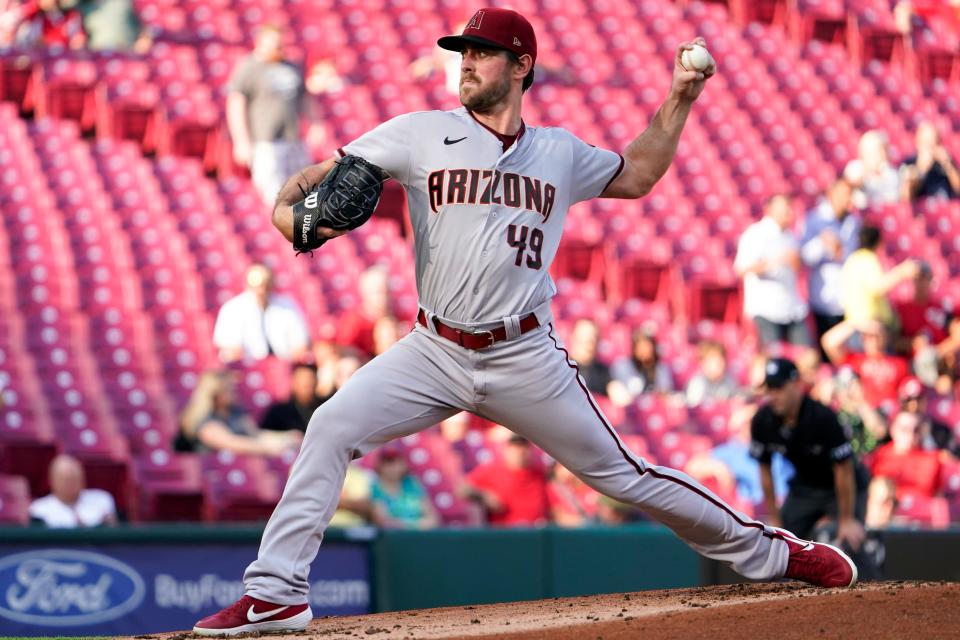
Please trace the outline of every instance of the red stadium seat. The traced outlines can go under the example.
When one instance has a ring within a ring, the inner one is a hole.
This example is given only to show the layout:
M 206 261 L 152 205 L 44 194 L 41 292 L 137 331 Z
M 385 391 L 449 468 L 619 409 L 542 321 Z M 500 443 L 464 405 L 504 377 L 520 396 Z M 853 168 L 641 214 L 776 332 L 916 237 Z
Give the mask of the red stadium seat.
M 49 60 L 35 69 L 35 109 L 37 117 L 47 117 L 72 120 L 78 122 L 82 131 L 92 131 L 96 120 L 95 107 L 95 94 L 96 66 L 89 60 L 62 58 Z
M 56 443 L 48 441 L 24 439 L 18 441 L 12 440 L 0 441 L 0 459 L 4 472 L 25 477 L 29 481 L 30 494 L 34 497 L 40 497 L 49 493 L 48 470 L 50 463 L 57 454 L 58 450 Z
M 156 449 L 136 459 L 133 465 L 133 471 L 139 490 L 137 519 L 147 521 L 198 521 L 208 519 L 206 497 L 202 482 L 199 457 L 189 454 L 173 454 L 163 449 Z
M 96 129 L 98 137 L 111 137 L 122 140 L 130 140 L 136 142 L 146 154 L 156 152 L 157 106 L 159 102 L 158 92 L 154 86 L 124 80 L 113 87 L 101 85 L 97 93 L 97 122 Z
M 33 59 L 25 52 L 19 52 L 12 50 L 0 56 L 0 101 L 8 101 L 16 105 L 18 111 L 26 113 L 33 110 Z
M 741 291 L 737 284 L 729 284 L 696 279 L 687 282 L 688 294 L 688 320 L 694 324 L 702 319 L 712 319 L 729 323 L 737 323 L 742 314 Z
M 85 455 L 78 452 L 78 456 L 84 468 L 88 487 L 102 489 L 112 494 L 118 510 L 121 514 L 125 514 L 131 507 L 133 503 L 132 488 L 130 481 L 130 474 L 127 460 L 104 457 L 97 455 Z

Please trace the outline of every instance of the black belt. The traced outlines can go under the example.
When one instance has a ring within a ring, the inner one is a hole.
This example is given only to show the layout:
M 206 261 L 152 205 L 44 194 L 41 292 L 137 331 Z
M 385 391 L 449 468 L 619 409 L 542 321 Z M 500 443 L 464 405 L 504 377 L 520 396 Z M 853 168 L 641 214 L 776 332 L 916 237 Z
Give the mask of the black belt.
M 477 350 L 489 347 L 496 343 L 507 339 L 505 327 L 499 326 L 489 331 L 468 332 L 446 325 L 434 316 L 433 323 L 438 335 L 467 349 Z M 520 335 L 541 326 L 535 314 L 531 313 L 520 319 L 519 326 Z M 428 328 L 425 312 L 421 309 L 418 314 L 417 319 L 420 324 Z

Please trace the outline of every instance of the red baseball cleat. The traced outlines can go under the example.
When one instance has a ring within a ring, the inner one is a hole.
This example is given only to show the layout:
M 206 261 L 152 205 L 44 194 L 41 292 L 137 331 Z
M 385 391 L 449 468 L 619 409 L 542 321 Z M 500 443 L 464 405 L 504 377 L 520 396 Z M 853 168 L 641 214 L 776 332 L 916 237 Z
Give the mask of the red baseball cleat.
M 308 604 L 292 605 L 280 605 L 260 600 L 245 594 L 239 601 L 213 615 L 200 620 L 193 629 L 194 634 L 205 636 L 230 636 L 249 632 L 303 631 L 314 617 Z
M 858 574 L 856 565 L 843 551 L 831 545 L 799 539 L 781 529 L 789 549 L 788 566 L 784 577 L 800 580 L 814 585 L 828 588 L 851 587 L 857 582 Z

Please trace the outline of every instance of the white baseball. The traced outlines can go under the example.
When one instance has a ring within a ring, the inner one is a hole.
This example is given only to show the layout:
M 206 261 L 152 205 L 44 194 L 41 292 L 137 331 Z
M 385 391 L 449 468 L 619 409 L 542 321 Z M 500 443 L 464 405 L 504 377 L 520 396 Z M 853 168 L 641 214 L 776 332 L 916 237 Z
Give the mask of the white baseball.
M 684 68 L 688 70 L 699 71 L 703 71 L 707 69 L 712 61 L 712 57 L 705 47 L 697 44 L 693 44 L 691 49 L 684 50 L 681 57 L 681 63 Z

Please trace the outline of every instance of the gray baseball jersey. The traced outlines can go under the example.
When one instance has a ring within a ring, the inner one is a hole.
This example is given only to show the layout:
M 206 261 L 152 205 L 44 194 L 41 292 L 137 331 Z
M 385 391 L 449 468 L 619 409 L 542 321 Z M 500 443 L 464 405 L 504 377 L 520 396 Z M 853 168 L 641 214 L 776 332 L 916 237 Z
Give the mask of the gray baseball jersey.
M 593 148 L 562 129 L 525 127 L 504 153 L 501 137 L 477 122 L 464 108 L 448 112 L 410 113 L 387 122 L 340 150 L 379 165 L 406 187 L 415 232 L 417 279 L 423 309 L 445 321 L 489 331 L 499 322 L 508 338 L 485 348 L 470 350 L 441 336 L 436 326 L 417 324 L 413 331 L 353 375 L 346 384 L 314 413 L 282 497 L 265 530 L 257 558 L 243 575 L 248 594 L 275 604 L 292 605 L 305 603 L 309 587 L 307 572 L 335 510 L 349 461 L 393 439 L 413 434 L 464 409 L 501 424 L 531 440 L 597 491 L 638 507 L 667 526 L 693 548 L 751 578 L 768 579 L 785 575 L 789 550 L 780 533 L 738 512 L 686 474 L 653 464 L 630 452 L 599 408 L 555 332 L 548 304 L 555 290 L 547 272 L 559 243 L 568 206 L 599 195 L 621 170 L 624 161 L 618 154 Z M 541 325 L 520 333 L 516 317 L 534 311 Z
M 359 156 L 379 166 L 406 188 L 416 248 L 416 276 L 421 305 L 442 319 L 461 324 L 484 324 L 538 309 L 557 292 L 548 270 L 557 252 L 569 206 L 598 196 L 621 171 L 624 161 L 620 154 L 590 146 L 562 128 L 523 126 L 515 142 L 504 152 L 502 141 L 462 107 L 451 111 L 434 111 L 405 114 L 384 123 L 338 151 Z

